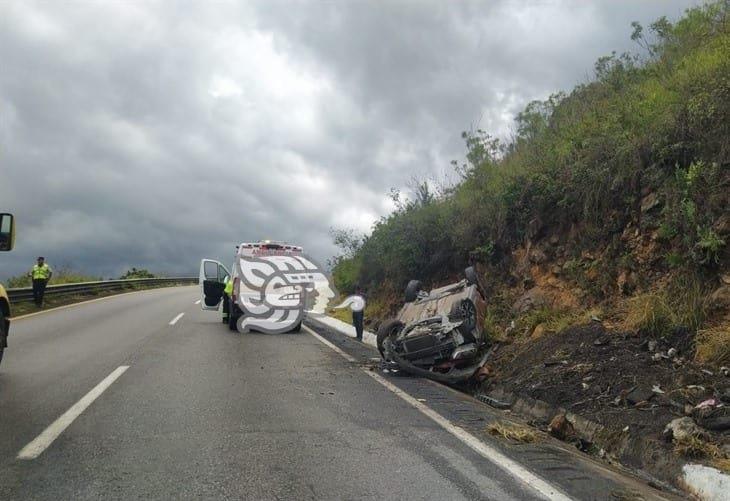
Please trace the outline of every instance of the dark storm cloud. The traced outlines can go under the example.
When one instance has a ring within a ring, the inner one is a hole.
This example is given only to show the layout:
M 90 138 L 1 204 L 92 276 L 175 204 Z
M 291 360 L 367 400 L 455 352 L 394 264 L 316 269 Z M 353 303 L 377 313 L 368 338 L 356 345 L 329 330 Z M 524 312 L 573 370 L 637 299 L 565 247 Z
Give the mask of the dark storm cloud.
M 323 261 L 333 252 L 327 232 L 330 225 L 364 230 L 390 207 L 386 194 L 391 187 L 404 187 L 413 176 L 443 178 L 450 160 L 463 155 L 459 132 L 477 125 L 501 137 L 508 136 L 513 116 L 529 102 L 588 79 L 597 56 L 630 49 L 630 21 L 648 23 L 661 15 L 676 17 L 693 1 L 601 2 L 476 2 L 409 1 L 389 2 L 288 2 L 267 0 L 255 3 L 155 2 L 0 2 L 0 210 L 15 211 L 19 225 L 16 251 L 3 257 L 2 276 L 18 273 L 42 253 L 53 263 L 112 277 L 134 265 L 174 274 L 194 273 L 200 256 L 218 256 L 229 261 L 235 242 L 270 237 L 300 243 Z

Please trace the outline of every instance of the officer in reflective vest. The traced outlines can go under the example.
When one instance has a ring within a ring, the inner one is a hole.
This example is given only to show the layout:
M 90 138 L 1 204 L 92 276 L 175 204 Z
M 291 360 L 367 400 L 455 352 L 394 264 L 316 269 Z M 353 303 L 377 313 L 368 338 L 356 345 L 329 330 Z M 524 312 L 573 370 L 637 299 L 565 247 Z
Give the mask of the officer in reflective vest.
M 32 271 L 28 274 L 31 276 L 32 280 L 33 295 L 35 304 L 39 307 L 43 307 L 43 299 L 46 286 L 52 275 L 52 271 L 49 265 L 45 261 L 43 256 L 37 258 L 37 264 L 33 266 Z

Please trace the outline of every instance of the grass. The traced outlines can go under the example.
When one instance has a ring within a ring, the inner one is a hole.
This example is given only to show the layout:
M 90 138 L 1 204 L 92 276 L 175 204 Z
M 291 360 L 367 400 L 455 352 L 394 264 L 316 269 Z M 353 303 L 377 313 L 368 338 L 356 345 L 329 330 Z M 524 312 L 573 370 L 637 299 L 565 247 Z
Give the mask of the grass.
M 627 301 L 623 328 L 654 337 L 661 337 L 675 327 L 684 327 L 696 332 L 703 325 L 707 316 L 707 307 L 706 294 L 700 284 L 700 280 L 693 276 L 679 275 L 672 278 L 665 288 L 658 290 L 654 290 L 639 294 Z
M 711 461 L 711 465 L 723 472 L 730 474 L 730 458 L 716 458 Z
M 344 308 L 338 309 L 330 308 L 327 313 L 330 316 L 337 319 L 352 325 L 352 311 L 348 308 Z
M 100 277 L 77 272 L 68 268 L 63 267 L 53 270 L 53 275 L 48 285 L 54 285 L 98 281 L 103 279 Z M 32 285 L 31 278 L 26 274 L 21 274 L 14 277 L 9 278 L 6 284 L 8 288 L 18 288 L 29 287 Z
M 463 269 L 471 257 L 502 271 L 512 265 L 509 256 L 538 230 L 548 235 L 566 230 L 566 221 L 578 232 L 570 243 L 574 257 L 564 268 L 565 275 L 599 300 L 611 293 L 613 274 L 600 272 L 604 267 L 577 261 L 578 252 L 615 245 L 605 264 L 608 270 L 620 266 L 636 270 L 638 283 L 654 283 L 654 275 L 644 275 L 632 245 L 617 236 L 641 215 L 637 212 L 644 188 L 657 195 L 662 207 L 643 218 L 637 229 L 647 232 L 661 225 L 658 243 L 671 269 L 711 271 L 719 266 L 728 247 L 728 238 L 714 231 L 714 222 L 726 212 L 727 123 L 730 118 L 727 72 L 730 67 L 730 3 L 718 0 L 690 9 L 674 24 L 664 19 L 648 28 L 652 33 L 645 54 L 612 54 L 596 61 L 594 77 L 568 92 L 557 92 L 544 101 L 532 101 L 516 116 L 514 135 L 502 144 L 483 130 L 465 131 L 466 159 L 453 164 L 460 179 L 452 187 L 417 181 L 406 198 L 393 191 L 394 212 L 375 222 L 369 235 L 354 240 L 345 232 L 345 252 L 333 267 L 336 285 L 343 291 L 359 284 L 371 293 L 391 281 L 400 291 L 412 277 L 428 283 L 443 281 Z M 651 307 L 642 323 L 658 330 L 669 315 L 653 315 Z M 701 323 L 701 309 L 691 305 L 684 316 L 693 326 Z
M 538 437 L 535 431 L 528 426 L 502 421 L 496 421 L 496 422 L 489 424 L 486 429 L 491 435 L 500 436 L 506 439 L 526 443 L 531 443 L 536 442 Z
M 579 309 L 573 310 L 558 309 L 543 307 L 529 312 L 518 320 L 518 325 L 530 335 L 538 325 L 543 325 L 545 332 L 549 332 L 558 333 L 572 326 L 585 324 L 591 321 L 594 316 L 599 317 L 603 314 L 600 309 L 580 310 Z
M 720 365 L 725 364 L 730 364 L 730 324 L 721 324 L 721 325 L 704 329 L 699 331 L 695 339 L 696 351 L 696 360 L 701 363 Z
M 628 301 L 624 325 L 628 329 L 652 336 L 659 337 L 667 332 L 675 323 L 674 313 L 664 294 L 657 292 L 650 292 L 635 296 Z
M 718 446 L 708 442 L 699 437 L 687 436 L 675 441 L 674 450 L 675 454 L 683 457 L 697 459 L 702 459 L 725 460 L 724 455 Z

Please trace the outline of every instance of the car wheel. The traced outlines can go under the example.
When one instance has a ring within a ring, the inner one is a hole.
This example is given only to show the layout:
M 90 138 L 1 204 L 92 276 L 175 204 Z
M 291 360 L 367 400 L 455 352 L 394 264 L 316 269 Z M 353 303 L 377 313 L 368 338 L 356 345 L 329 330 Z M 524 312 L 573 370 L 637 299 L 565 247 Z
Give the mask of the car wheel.
M 469 266 L 464 270 L 464 274 L 468 284 L 471 285 L 479 285 L 478 276 L 474 267 L 473 266 Z
M 474 332 L 477 327 L 477 312 L 474 303 L 469 299 L 465 299 L 457 303 L 454 304 L 449 315 L 450 319 L 457 320 L 462 322 L 458 329 L 461 334 L 470 342 L 475 340 Z
M 383 358 L 385 357 L 383 344 L 386 338 L 394 338 L 403 329 L 404 325 L 400 320 L 395 319 L 391 319 L 383 322 L 378 329 L 376 336 L 376 342 L 377 348 Z
M 473 266 L 469 266 L 464 270 L 464 274 L 468 285 L 472 285 L 476 286 L 477 290 L 482 297 L 482 298 L 486 299 L 486 294 L 482 286 L 477 273 Z
M 405 302 L 411 302 L 415 300 L 418 296 L 419 291 L 421 290 L 422 286 L 421 282 L 417 280 L 410 280 L 406 288 L 405 293 Z
M 302 322 L 300 321 L 296 326 L 289 331 L 287 332 L 292 333 L 297 333 L 301 332 Z

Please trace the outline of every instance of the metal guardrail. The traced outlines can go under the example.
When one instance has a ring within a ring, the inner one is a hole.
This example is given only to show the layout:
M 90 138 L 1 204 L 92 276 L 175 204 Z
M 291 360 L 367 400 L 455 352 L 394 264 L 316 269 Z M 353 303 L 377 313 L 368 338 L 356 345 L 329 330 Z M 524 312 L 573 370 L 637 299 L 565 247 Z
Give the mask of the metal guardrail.
M 74 294 L 80 295 L 111 291 L 123 290 L 128 289 L 134 286 L 157 286 L 177 284 L 198 284 L 198 277 L 171 277 L 169 278 L 154 278 L 126 279 L 51 285 L 47 286 L 45 293 L 46 296 L 58 296 Z M 32 287 L 20 288 L 6 289 L 11 302 L 18 302 L 29 301 L 33 299 Z

